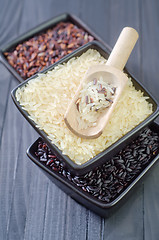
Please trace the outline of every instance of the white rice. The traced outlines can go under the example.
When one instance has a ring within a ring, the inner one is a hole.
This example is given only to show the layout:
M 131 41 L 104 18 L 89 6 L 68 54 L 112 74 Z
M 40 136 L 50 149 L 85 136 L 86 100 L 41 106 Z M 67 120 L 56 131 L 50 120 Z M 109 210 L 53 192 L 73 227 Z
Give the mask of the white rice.
M 118 103 L 115 108 L 113 113 L 102 135 L 96 139 L 82 139 L 73 134 L 66 126 L 64 120 L 64 115 L 70 101 L 73 97 L 82 78 L 90 66 L 97 64 L 105 64 L 106 61 L 96 50 L 90 49 L 88 51 L 77 58 L 73 58 L 66 63 L 65 64 L 56 66 L 55 69 L 44 74 L 40 74 L 37 78 L 30 80 L 24 87 L 20 88 L 16 91 L 16 97 L 22 106 L 29 114 L 31 119 L 35 122 L 38 127 L 44 131 L 55 145 L 66 155 L 68 155 L 71 160 L 80 165 L 84 163 L 102 151 L 107 148 L 146 118 L 152 113 L 152 105 L 147 102 L 141 91 L 135 90 L 130 79 L 129 80 Z

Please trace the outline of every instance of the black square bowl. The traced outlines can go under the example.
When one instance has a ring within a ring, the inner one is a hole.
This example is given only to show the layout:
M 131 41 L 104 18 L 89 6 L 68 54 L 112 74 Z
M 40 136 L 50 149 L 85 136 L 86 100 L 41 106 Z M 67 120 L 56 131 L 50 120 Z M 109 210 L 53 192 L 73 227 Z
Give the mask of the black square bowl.
M 39 167 L 48 178 L 66 193 L 78 202 L 99 215 L 103 217 L 108 217 L 125 204 L 128 199 L 134 194 L 139 181 L 147 172 L 154 164 L 159 158 L 159 125 L 156 123 L 151 123 L 150 126 L 143 130 L 144 131 L 150 129 L 153 133 L 157 133 L 157 147 L 155 147 L 155 151 L 151 148 L 152 153 L 147 155 L 145 162 L 142 166 L 142 168 L 136 167 L 137 172 L 133 175 L 132 179 L 126 183 L 122 190 L 118 187 L 115 197 L 110 202 L 106 201 L 101 201 L 99 198 L 86 190 L 87 187 L 83 188 L 82 185 L 78 185 L 78 182 L 75 182 L 77 176 L 70 177 L 68 173 L 61 171 L 61 173 L 54 170 L 51 164 L 47 161 L 41 160 L 36 153 L 37 153 L 39 142 L 45 144 L 42 138 L 37 139 L 27 150 L 27 154 L 32 161 Z M 142 152 L 136 161 L 140 162 L 144 155 Z M 146 149 L 150 147 L 151 141 L 145 145 Z M 136 137 L 142 139 L 143 134 Z M 91 171 L 86 175 L 92 175 Z M 110 191 L 111 186 L 106 190 Z M 133 153 L 132 155 L 128 158 L 133 158 Z M 139 147 L 142 145 L 140 141 Z M 110 163 L 105 167 L 109 167 Z M 135 138 L 134 142 L 137 140 Z M 103 166 L 100 168 L 103 169 Z M 128 170 L 124 170 L 125 172 Z M 129 172 L 130 174 L 130 168 Z M 154 148 L 154 143 L 153 146 Z M 128 147 L 130 146 L 125 146 Z M 126 161 L 125 164 L 126 166 Z M 97 174 L 97 170 L 96 171 Z
M 1 49 L 0 50 L 0 60 L 7 68 L 19 81 L 19 82 L 23 82 L 24 80 L 20 75 L 9 63 L 5 55 L 3 54 L 6 52 L 14 51 L 17 45 L 26 41 L 30 39 L 35 36 L 37 36 L 56 26 L 58 23 L 63 22 L 69 22 L 73 24 L 82 29 L 94 38 L 94 39 L 99 41 L 106 46 L 107 49 L 110 53 L 111 48 L 91 29 L 81 20 L 76 16 L 72 14 L 66 13 L 62 13 L 64 14 L 59 15 L 56 17 L 54 17 L 47 21 L 37 26 L 8 43 Z M 53 37 L 52 37 L 53 39 L 55 38 Z
M 157 103 L 151 95 L 133 76 L 128 73 L 128 74 L 132 79 L 133 84 L 138 91 L 139 89 L 143 92 L 145 96 L 149 97 L 148 101 L 152 104 L 153 108 L 153 113 L 149 116 L 142 122 L 130 131 L 109 147 L 94 157 L 83 164 L 79 165 L 75 163 L 67 156 L 62 154 L 62 152 L 58 149 L 56 145 L 52 144 L 47 135 L 45 132 L 36 127 L 36 123 L 29 118 L 29 114 L 25 111 L 17 100 L 15 95 L 18 88 L 20 88 L 26 85 L 31 79 L 35 78 L 39 75 L 37 74 L 30 78 L 15 88 L 11 93 L 13 100 L 17 107 L 23 115 L 34 128 L 41 136 L 46 142 L 53 151 L 55 152 L 59 159 L 65 163 L 70 171 L 77 175 L 81 175 L 87 172 L 93 168 L 98 166 L 114 155 L 122 148 L 127 145 L 130 141 L 139 134 L 141 130 L 157 117 L 159 113 L 159 111 Z M 45 74 L 48 71 L 53 69 L 53 68 L 59 64 L 65 63 L 73 57 L 78 57 L 89 49 L 94 49 L 98 51 L 103 57 L 107 59 L 109 54 L 107 49 L 102 43 L 95 41 L 93 41 L 83 46 L 76 50 L 72 53 L 66 56 L 58 62 L 47 68 L 47 69 L 41 72 Z

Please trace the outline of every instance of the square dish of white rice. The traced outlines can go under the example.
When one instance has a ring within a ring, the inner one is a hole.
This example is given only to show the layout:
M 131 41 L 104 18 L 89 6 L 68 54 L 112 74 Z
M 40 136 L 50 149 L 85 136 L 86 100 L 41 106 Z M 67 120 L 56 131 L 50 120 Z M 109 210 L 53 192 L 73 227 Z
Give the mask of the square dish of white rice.
M 30 80 L 23 86 L 18 88 L 16 92 L 16 98 L 24 110 L 28 112 L 30 118 L 35 122 L 37 127 L 44 131 L 53 144 L 54 144 L 61 150 L 63 154 L 68 156 L 73 161 L 77 164 L 80 165 L 86 162 L 107 148 L 119 139 L 145 119 L 152 113 L 152 105 L 147 101 L 147 97 L 143 96 L 143 92 L 136 90 L 130 78 L 118 102 L 112 115 L 101 136 L 95 139 L 84 139 L 76 136 L 68 129 L 64 121 L 64 115 L 70 101 L 73 97 L 79 85 L 80 81 L 90 66 L 98 64 L 106 64 L 106 59 L 101 56 L 99 52 L 93 49 L 89 49 L 79 57 L 70 59 L 67 63 L 57 65 L 54 69 L 44 74 L 40 74 L 35 78 Z

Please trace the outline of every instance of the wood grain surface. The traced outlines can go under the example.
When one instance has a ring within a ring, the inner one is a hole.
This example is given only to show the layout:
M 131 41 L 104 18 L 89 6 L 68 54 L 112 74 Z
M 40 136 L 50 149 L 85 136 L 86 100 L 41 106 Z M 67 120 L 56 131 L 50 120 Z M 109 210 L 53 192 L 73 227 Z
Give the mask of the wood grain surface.
M 17 110 L 10 96 L 10 92 L 19 83 L 8 71 L 1 63 L 0 65 L 0 240 L 70 240 L 159 240 L 159 234 L 159 164 L 158 162 L 142 180 L 135 189 L 134 193 L 121 208 L 116 211 L 108 218 L 102 218 L 78 203 L 72 199 L 48 179 L 26 156 L 26 150 L 30 144 L 35 141 L 38 135 Z M 158 45 L 159 41 L 159 1 L 155 0 L 119 0 L 45 0 L 16 0 L 12 1 L 6 0 L 0 0 L 0 47 L 2 47 L 16 37 L 39 24 L 61 13 L 66 12 L 73 13 L 81 19 L 89 26 L 107 43 L 108 43 L 112 48 L 122 28 L 128 26 L 136 28 L 139 33 L 139 40 L 129 60 L 127 65 L 130 71 L 148 88 L 155 98 L 159 101 L 159 49 Z

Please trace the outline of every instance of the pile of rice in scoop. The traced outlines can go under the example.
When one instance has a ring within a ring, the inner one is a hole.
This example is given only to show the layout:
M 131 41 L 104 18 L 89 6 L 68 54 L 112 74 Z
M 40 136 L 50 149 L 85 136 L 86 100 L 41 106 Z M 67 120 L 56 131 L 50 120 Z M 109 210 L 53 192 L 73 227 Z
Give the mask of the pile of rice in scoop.
M 73 97 L 81 80 L 88 69 L 90 65 L 101 64 L 106 64 L 106 59 L 101 56 L 96 50 L 90 49 L 79 57 L 70 59 L 67 63 L 60 64 L 50 71 L 45 74 L 41 74 L 36 78 L 31 80 L 16 91 L 16 97 L 22 106 L 29 114 L 31 119 L 35 122 L 37 126 L 45 132 L 50 140 L 66 155 L 77 164 L 81 165 L 107 148 L 145 119 L 152 113 L 152 105 L 148 103 L 142 92 L 135 89 L 130 78 L 127 84 L 120 99 L 115 108 L 112 115 L 101 136 L 95 139 L 84 139 L 76 136 L 66 127 L 64 120 L 64 115 L 70 101 Z

